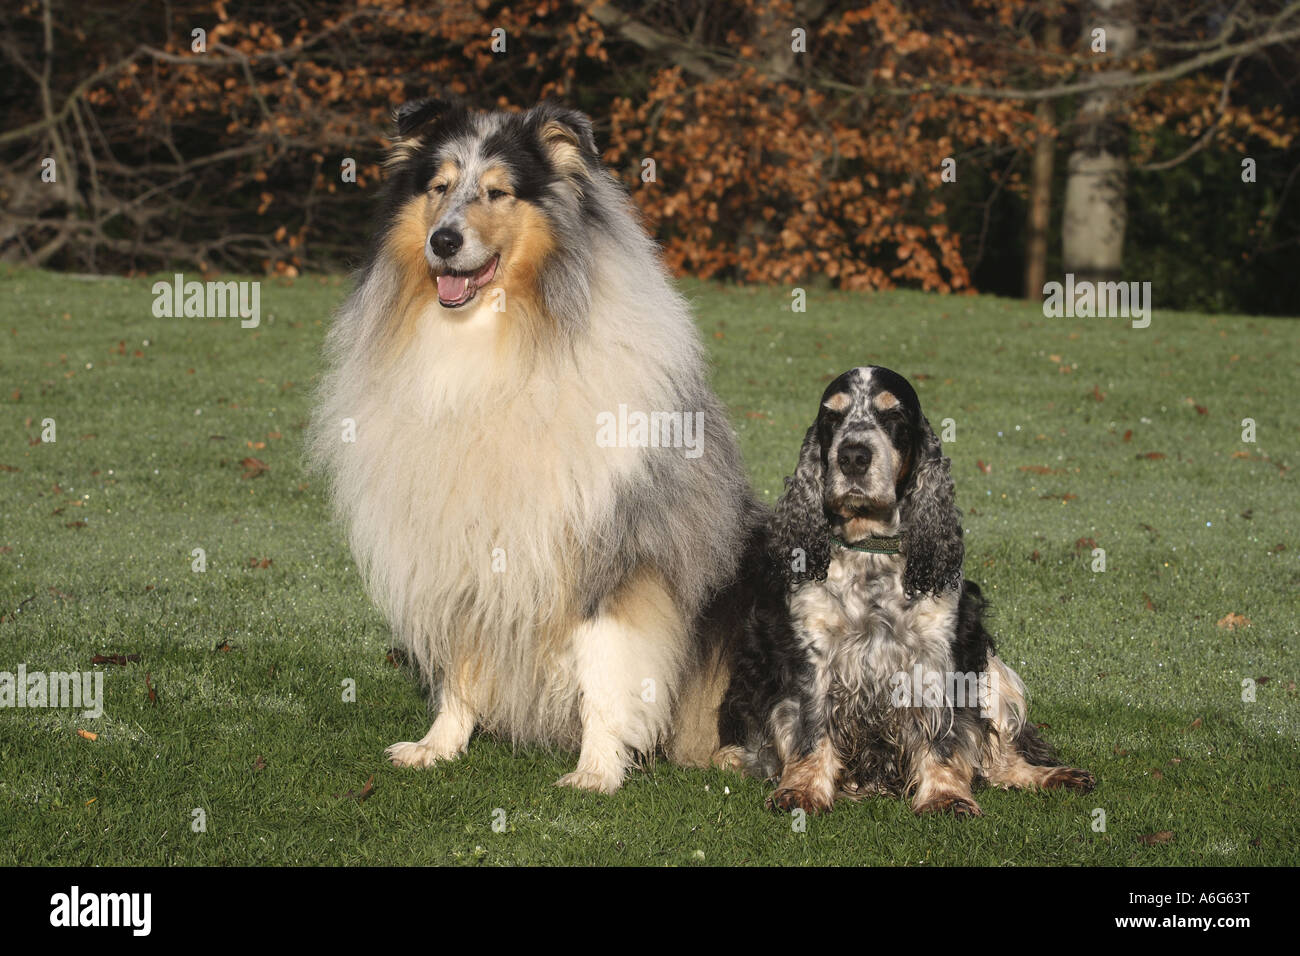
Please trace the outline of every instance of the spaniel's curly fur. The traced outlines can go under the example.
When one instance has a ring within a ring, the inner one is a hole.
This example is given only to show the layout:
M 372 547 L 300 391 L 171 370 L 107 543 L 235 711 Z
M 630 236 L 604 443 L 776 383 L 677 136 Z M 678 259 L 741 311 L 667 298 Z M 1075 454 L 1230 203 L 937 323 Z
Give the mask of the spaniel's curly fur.
M 915 811 L 951 810 L 960 815 L 980 814 L 971 789 L 979 779 L 1003 787 L 1092 788 L 1091 773 L 1061 766 L 1026 717 L 1024 687 L 1016 673 L 998 658 L 982 620 L 986 605 L 976 584 L 962 579 L 963 538 L 949 462 L 909 383 L 894 371 L 874 366 L 847 371 L 828 386 L 801 448 L 799 462 L 770 523 L 752 547 L 768 581 L 749 614 L 746 637 L 733 656 L 730 685 L 721 709 L 719 761 L 777 781 L 771 806 L 817 812 L 829 810 L 838 795 L 859 796 L 870 792 L 909 793 Z

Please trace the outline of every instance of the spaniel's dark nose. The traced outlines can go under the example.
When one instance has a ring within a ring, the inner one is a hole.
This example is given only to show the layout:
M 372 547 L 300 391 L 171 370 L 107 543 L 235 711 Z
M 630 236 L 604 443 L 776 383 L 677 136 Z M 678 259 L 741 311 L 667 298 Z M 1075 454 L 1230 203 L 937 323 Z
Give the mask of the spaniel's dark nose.
M 871 460 L 871 450 L 868 445 L 860 443 L 845 443 L 840 446 L 837 455 L 837 459 L 840 470 L 847 478 L 861 477 L 867 473 Z
M 443 259 L 447 259 L 453 256 L 461 247 L 463 243 L 463 236 L 458 232 L 449 228 L 442 228 L 433 232 L 429 239 L 429 245 L 434 254 Z

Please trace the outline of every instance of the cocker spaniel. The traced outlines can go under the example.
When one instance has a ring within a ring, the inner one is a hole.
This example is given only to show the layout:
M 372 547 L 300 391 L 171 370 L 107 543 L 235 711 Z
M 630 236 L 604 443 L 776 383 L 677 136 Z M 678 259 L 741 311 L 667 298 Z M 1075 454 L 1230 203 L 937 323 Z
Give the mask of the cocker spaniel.
M 963 539 L 948 459 L 924 415 L 913 387 L 895 371 L 874 366 L 851 369 L 830 383 L 801 448 L 798 467 L 780 500 L 763 548 L 770 585 L 750 613 L 745 638 L 733 657 L 730 683 L 719 714 L 720 745 L 717 761 L 778 782 L 768 807 L 828 812 L 838 797 L 878 793 L 909 794 L 915 812 L 950 811 L 962 817 L 982 813 L 971 792 L 978 781 L 1005 788 L 1092 788 L 1095 779 L 1087 771 L 1061 766 L 1027 717 L 1023 681 L 997 655 L 982 620 L 986 604 L 977 585 L 963 579 Z

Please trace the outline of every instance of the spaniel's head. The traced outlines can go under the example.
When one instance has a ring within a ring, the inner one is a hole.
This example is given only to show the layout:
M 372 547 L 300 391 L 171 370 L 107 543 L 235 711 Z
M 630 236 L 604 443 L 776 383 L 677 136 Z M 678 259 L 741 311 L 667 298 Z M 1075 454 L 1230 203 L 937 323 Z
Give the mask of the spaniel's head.
M 824 578 L 834 549 L 849 546 L 890 548 L 894 537 L 905 561 L 904 586 L 909 593 L 936 593 L 960 585 L 963 548 L 959 513 L 955 506 L 949 461 L 923 413 L 914 389 L 900 374 L 877 365 L 852 369 L 836 378 L 823 393 L 816 420 L 806 433 L 797 469 L 777 507 L 774 558 L 789 583 Z

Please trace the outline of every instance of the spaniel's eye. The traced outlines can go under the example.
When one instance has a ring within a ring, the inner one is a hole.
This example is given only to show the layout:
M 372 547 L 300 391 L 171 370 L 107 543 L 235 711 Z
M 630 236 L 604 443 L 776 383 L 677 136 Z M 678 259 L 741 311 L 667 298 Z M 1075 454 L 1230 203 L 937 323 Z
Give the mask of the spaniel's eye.
M 435 183 L 432 188 L 433 192 L 440 195 L 445 194 L 447 190 L 447 183 Z
M 502 198 L 508 195 L 504 190 L 492 188 L 488 190 L 487 193 L 488 199 L 494 201 Z

